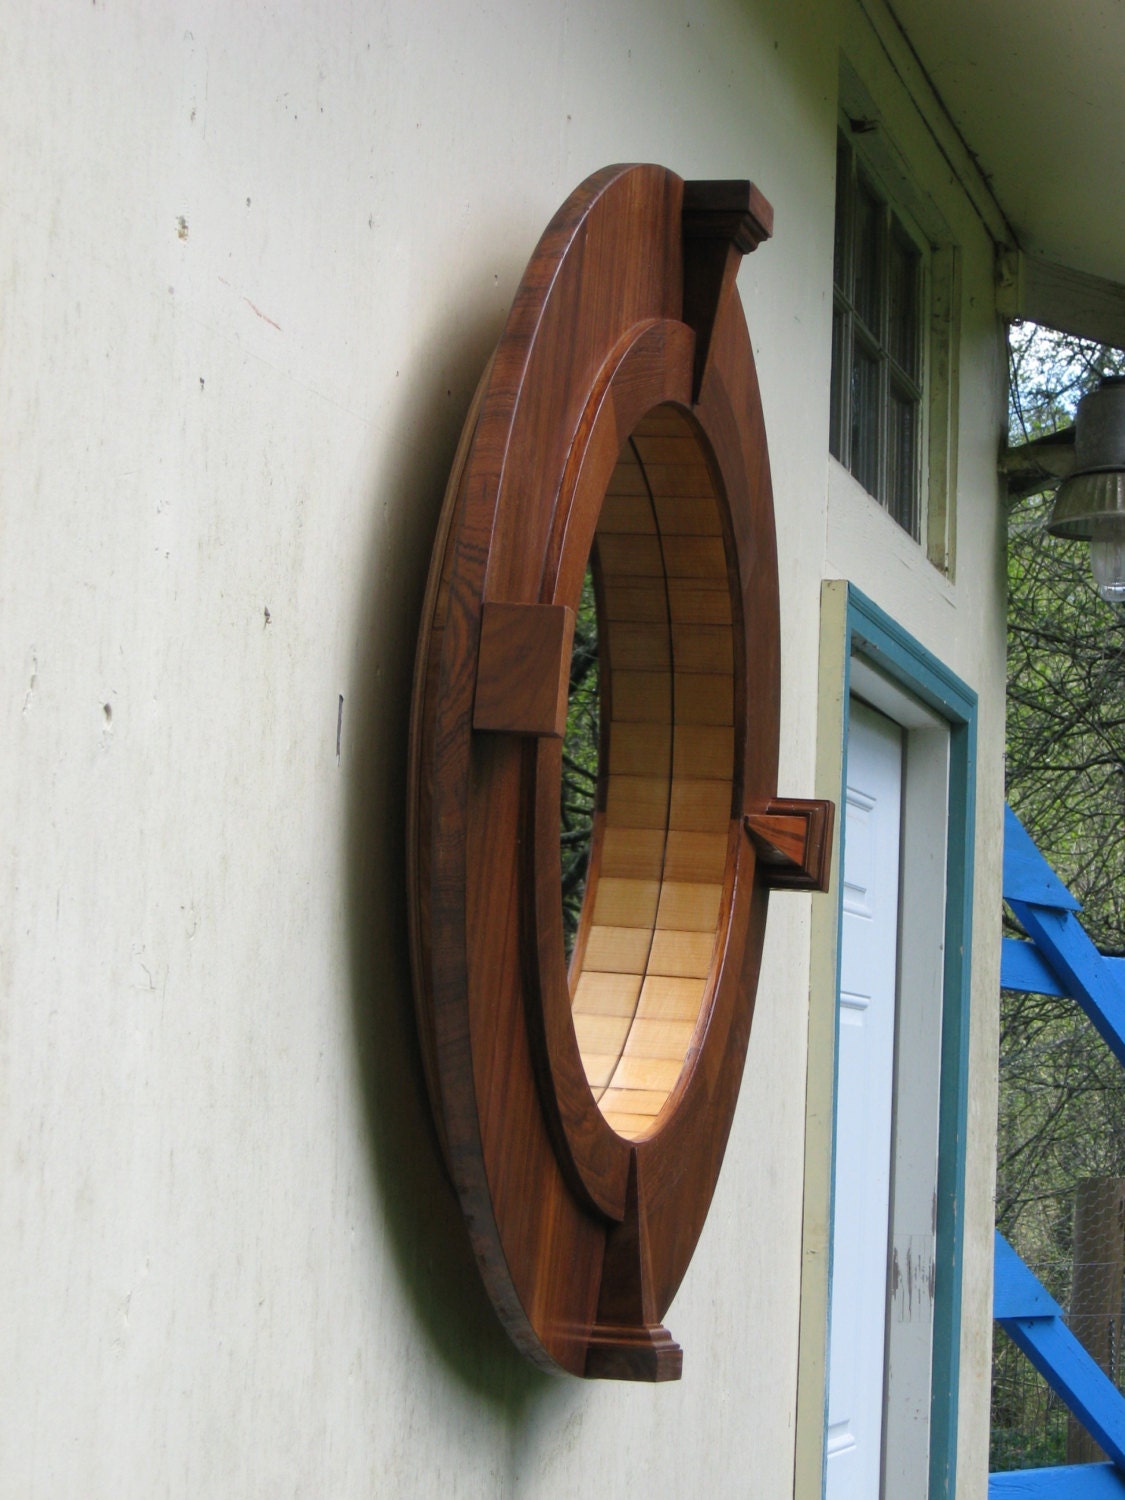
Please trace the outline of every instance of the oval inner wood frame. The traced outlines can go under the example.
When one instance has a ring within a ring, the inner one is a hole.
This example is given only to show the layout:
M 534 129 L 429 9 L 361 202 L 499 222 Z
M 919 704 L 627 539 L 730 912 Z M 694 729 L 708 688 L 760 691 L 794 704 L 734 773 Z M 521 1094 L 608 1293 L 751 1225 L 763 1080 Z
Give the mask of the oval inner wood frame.
M 598 608 L 603 772 L 600 778 L 586 897 L 569 975 L 576 1040 L 590 1087 L 609 1126 L 628 1140 L 651 1133 L 679 1081 L 701 1022 L 729 911 L 729 871 L 736 857 L 738 782 L 735 749 L 735 609 L 729 579 L 722 513 L 707 445 L 684 411 L 668 403 L 643 417 L 621 451 L 599 515 L 592 558 Z
M 422 1053 L 439 1135 L 485 1285 L 515 1344 L 539 1365 L 581 1375 L 656 1380 L 678 1377 L 682 1353 L 661 1322 L 689 1261 L 711 1200 L 734 1110 L 750 1028 L 769 888 L 824 886 L 831 821 L 829 804 L 777 800 L 779 624 L 772 501 L 760 398 L 735 276 L 740 257 L 769 233 L 770 208 L 749 183 L 686 183 L 661 167 L 607 167 L 571 194 L 541 239 L 466 424 L 447 494 L 423 612 L 411 728 L 408 847 L 412 952 Z M 603 736 L 590 876 L 569 977 L 563 955 L 559 850 L 559 791 L 573 620 L 588 557 L 598 589 Z

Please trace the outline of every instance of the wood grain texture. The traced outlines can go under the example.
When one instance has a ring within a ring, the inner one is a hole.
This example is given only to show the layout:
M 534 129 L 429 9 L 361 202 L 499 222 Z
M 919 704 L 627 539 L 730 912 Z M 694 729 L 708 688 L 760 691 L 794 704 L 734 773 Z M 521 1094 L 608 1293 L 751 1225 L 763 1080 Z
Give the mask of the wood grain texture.
M 472 727 L 477 730 L 561 737 L 565 734 L 570 657 L 575 625 L 575 611 L 563 605 L 485 601 L 482 612 Z
M 430 1093 L 448 1167 L 486 1287 L 511 1338 L 536 1364 L 581 1375 L 653 1380 L 678 1377 L 683 1355 L 661 1321 L 687 1267 L 711 1200 L 735 1106 L 751 1021 L 769 892 L 741 819 L 776 798 L 779 638 L 774 530 L 765 436 L 750 343 L 733 279 L 740 256 L 769 230 L 768 205 L 746 184 L 686 184 L 662 167 L 623 166 L 595 173 L 561 207 L 533 254 L 465 431 L 446 497 L 419 642 L 410 747 L 410 915 L 417 1009 Z M 559 845 L 563 640 L 592 556 L 600 623 L 603 743 L 587 892 L 569 976 L 563 958 Z

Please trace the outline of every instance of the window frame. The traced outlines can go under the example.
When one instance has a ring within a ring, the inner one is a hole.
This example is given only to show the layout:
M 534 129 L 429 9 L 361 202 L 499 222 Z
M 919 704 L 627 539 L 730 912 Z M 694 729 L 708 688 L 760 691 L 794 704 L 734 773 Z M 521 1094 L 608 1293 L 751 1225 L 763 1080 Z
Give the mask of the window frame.
M 930 341 L 933 247 L 909 214 L 895 201 L 857 141 L 867 133 L 865 120 L 854 122 L 843 116 L 837 134 L 829 451 L 916 542 L 927 536 L 927 462 L 930 445 Z M 891 249 L 897 238 L 913 253 L 912 369 L 905 366 L 895 349 Z M 876 377 L 872 406 L 876 423 L 863 452 L 857 452 L 856 427 L 855 348 L 861 344 Z M 903 397 L 914 415 L 907 495 L 894 494 L 892 404 Z M 862 199 L 875 208 L 873 285 L 875 320 L 864 307 L 856 260 L 860 252 Z

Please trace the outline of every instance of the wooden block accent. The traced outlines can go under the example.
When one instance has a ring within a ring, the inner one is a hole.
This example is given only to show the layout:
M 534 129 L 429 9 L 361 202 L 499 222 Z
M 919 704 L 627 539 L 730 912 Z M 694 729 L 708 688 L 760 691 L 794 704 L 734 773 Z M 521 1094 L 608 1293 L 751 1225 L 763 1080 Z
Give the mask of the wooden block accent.
M 575 623 L 574 611 L 563 605 L 486 602 L 482 611 L 473 722 L 476 730 L 563 737 L 566 725 L 571 650 Z
M 665 881 L 662 886 L 657 918 L 657 928 L 663 928 L 714 932 L 717 926 L 723 886 L 716 884 L 691 884 Z
M 685 183 L 682 223 L 684 267 L 684 318 L 696 335 L 693 377 L 693 395 L 700 393 L 711 352 L 712 337 L 719 310 L 728 296 L 732 295 L 740 258 L 772 233 L 773 208 L 751 182 L 697 182 Z
M 641 928 L 591 925 L 587 940 L 584 967 L 593 970 L 638 975 L 644 974 L 651 943 L 651 934 L 647 929 Z
M 675 779 L 672 784 L 669 828 L 677 830 L 726 834 L 731 817 L 731 785 L 729 781 Z
M 831 801 L 814 799 L 775 799 L 744 815 L 745 827 L 755 846 L 760 877 L 772 887 L 827 892 L 830 878 L 830 857 L 835 808 Z
M 663 870 L 666 836 L 665 829 L 621 829 L 607 826 L 604 832 L 601 863 L 601 878 L 615 877 L 635 879 L 651 879 L 660 880 Z
M 654 976 L 685 977 L 705 979 L 709 976 L 715 946 L 715 934 L 709 931 L 698 932 L 658 929 L 654 932 L 647 969 L 650 981 Z
M 651 931 L 654 926 L 660 891 L 660 882 L 656 880 L 640 880 L 603 877 L 597 883 L 592 921 L 599 926 L 643 927 Z
M 682 227 L 685 240 L 716 239 L 729 240 L 743 254 L 750 253 L 773 233 L 773 207 L 754 184 L 746 180 L 691 180 L 684 183 Z
M 733 678 L 728 674 L 703 674 L 675 673 L 673 688 L 677 728 L 682 724 L 734 725 Z
M 573 1002 L 573 1009 L 576 1013 L 626 1016 L 631 1017 L 635 1012 L 640 993 L 642 981 L 639 974 L 602 973 L 584 969 L 578 983 Z

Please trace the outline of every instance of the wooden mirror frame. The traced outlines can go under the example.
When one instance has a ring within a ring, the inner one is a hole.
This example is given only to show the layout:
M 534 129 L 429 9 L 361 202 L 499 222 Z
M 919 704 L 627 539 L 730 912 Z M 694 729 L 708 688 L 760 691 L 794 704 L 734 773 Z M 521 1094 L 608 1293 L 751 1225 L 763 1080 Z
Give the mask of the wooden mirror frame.
M 661 1324 L 703 1229 L 733 1117 L 751 1024 L 770 888 L 826 889 L 833 805 L 777 798 L 780 624 L 773 508 L 761 399 L 735 277 L 741 257 L 771 233 L 771 207 L 749 182 L 685 182 L 663 167 L 608 167 L 584 182 L 559 210 L 536 249 L 469 414 L 449 482 L 423 612 L 414 686 L 408 802 L 408 881 L 415 996 L 426 1076 L 441 1144 L 487 1290 L 513 1341 L 539 1366 L 585 1376 L 659 1380 L 680 1376 L 682 1351 Z M 569 980 L 563 955 L 558 798 L 574 613 L 591 553 L 599 586 L 603 737 L 590 877 Z

